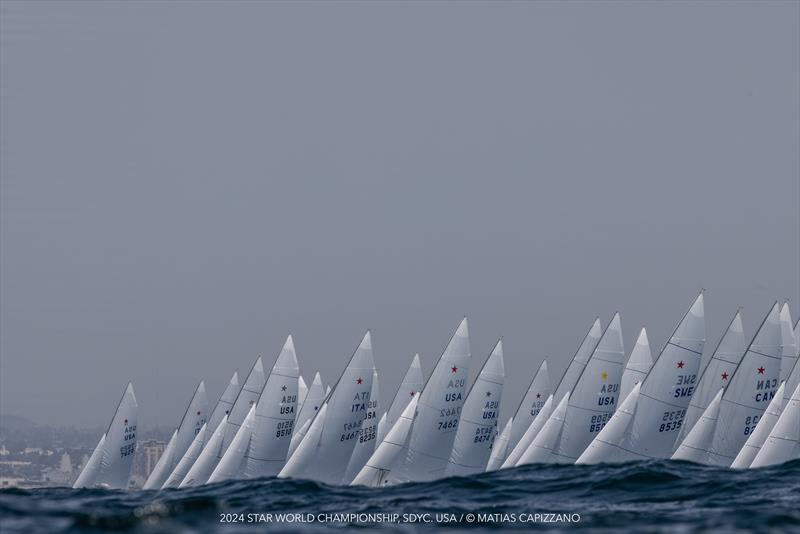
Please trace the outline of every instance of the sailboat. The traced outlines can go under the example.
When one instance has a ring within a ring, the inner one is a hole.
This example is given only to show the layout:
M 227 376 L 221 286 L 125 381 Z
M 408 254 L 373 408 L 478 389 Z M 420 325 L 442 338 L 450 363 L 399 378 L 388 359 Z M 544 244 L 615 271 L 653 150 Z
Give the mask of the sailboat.
M 332 484 L 342 483 L 348 463 L 360 434 L 360 430 L 367 414 L 370 394 L 375 368 L 372 351 L 371 335 L 368 330 L 344 371 L 320 410 L 313 419 L 308 432 L 278 475 L 280 477 L 306 478 Z
M 198 457 L 178 487 L 185 487 L 205 484 L 235 436 L 251 408 L 258 401 L 266 379 L 264 373 L 262 359 L 257 357 L 242 387 L 239 391 L 230 409 L 213 433 L 204 446 Z
M 367 413 L 361 427 L 357 442 L 352 453 L 344 476 L 342 480 L 345 485 L 351 482 L 375 451 L 378 428 L 379 392 L 379 382 L 377 370 L 373 374 L 372 387 L 370 393 L 367 409 Z
M 99 441 L 90 458 L 75 482 L 72 488 L 82 488 L 101 487 L 113 489 L 126 489 L 128 485 L 136 446 L 136 437 L 138 406 L 132 383 L 128 383 L 108 428 Z
M 523 465 L 529 463 L 574 463 L 575 461 L 610 418 L 616 408 L 625 355 L 622 335 L 620 314 L 616 313 L 606 329 L 586 365 L 567 401 L 562 415 L 562 401 L 550 416 L 555 422 L 545 424 L 542 431 L 548 430 L 549 434 L 546 439 L 547 446 L 537 443 L 536 437 L 529 448 L 530 452 L 524 453 L 516 465 Z M 560 422 L 561 426 L 556 426 Z
M 196 388 L 178 427 L 174 432 L 164 451 L 144 484 L 142 489 L 160 489 L 190 446 L 195 437 L 206 422 L 208 403 L 204 382 L 202 380 Z
M 636 384 L 641 382 L 646 376 L 652 366 L 653 362 L 648 339 L 646 329 L 642 328 L 633 349 L 630 354 L 626 363 L 621 379 L 619 397 L 620 402 L 626 398 Z
M 708 463 L 708 445 L 713 439 L 719 419 L 720 407 L 724 388 L 721 388 L 703 412 L 690 431 L 682 441 L 670 459 L 677 460 L 691 461 L 697 463 Z
M 365 465 L 354 478 L 350 485 L 363 485 L 373 487 L 379 487 L 389 482 L 387 476 L 400 457 L 407 449 L 411 429 L 419 397 L 415 396 L 410 401 L 398 419 L 378 445 L 374 453 L 368 460 Z
M 209 482 L 216 482 L 229 479 L 254 478 L 272 476 L 276 475 L 285 463 L 296 413 L 299 368 L 292 336 L 289 334 L 268 376 L 258 400 L 251 409 L 227 451 L 225 452 L 216 469 L 209 478 Z
M 177 463 L 172 472 L 162 486 L 161 488 L 178 487 L 185 477 L 200 454 L 205 444 L 211 437 L 215 429 L 223 418 L 228 414 L 239 392 L 238 372 L 234 372 L 223 393 L 218 400 L 207 421 L 195 437 L 189 447 Z
M 773 429 L 783 411 L 790 401 L 791 394 L 800 382 L 800 360 L 795 360 L 794 368 L 786 381 L 782 382 L 764 413 L 757 422 L 755 430 L 748 436 L 747 440 L 732 463 L 731 468 L 739 469 L 749 467 Z
M 317 372 L 307 394 L 302 407 L 298 412 L 293 429 L 293 433 L 288 451 L 287 458 L 292 455 L 310 426 L 312 419 L 319 410 L 326 396 L 326 392 L 319 372 Z
M 470 355 L 469 333 L 467 319 L 463 318 L 439 359 L 434 370 L 420 394 L 415 415 L 407 442 L 391 472 L 387 474 L 385 480 L 390 484 L 412 481 L 427 481 L 442 477 L 448 463 L 463 407 Z
M 499 469 L 506 458 L 509 448 L 513 449 L 522 438 L 525 432 L 543 407 L 551 392 L 551 388 L 547 360 L 543 360 L 533 378 L 527 390 L 516 411 L 505 425 L 502 431 L 494 441 L 489 460 L 486 467 L 487 472 Z
M 725 424 L 718 424 L 711 440 L 706 444 L 707 456 L 704 463 L 726 467 L 730 466 L 749 436 L 755 429 L 756 425 L 778 389 L 781 360 L 781 335 L 779 306 L 776 301 L 760 326 L 724 392 L 720 401 L 719 418 Z
M 492 444 L 497 428 L 497 421 L 501 405 L 505 373 L 504 368 L 502 340 L 499 340 L 485 362 L 477 378 L 471 387 L 465 400 L 449 460 L 444 476 L 464 476 L 484 471 L 490 454 Z
M 511 451 L 500 468 L 507 468 L 516 466 L 522 456 L 529 447 L 542 428 L 554 409 L 567 392 L 574 388 L 577 381 L 599 341 L 603 331 L 600 319 L 596 318 L 580 344 L 569 365 L 561 378 L 551 401 L 549 396 L 544 405 L 528 426 L 517 444 L 511 447 Z M 547 401 L 550 401 L 549 407 Z
M 389 409 L 384 414 L 379 421 L 376 443 L 380 443 L 398 419 L 412 398 L 420 392 L 423 386 L 424 381 L 420 361 L 419 354 L 415 354 L 409 367 L 400 385 L 397 390 Z
M 677 448 L 688 434 L 719 390 L 727 386 L 746 349 L 746 341 L 744 335 L 741 313 L 741 309 L 737 310 L 709 360 L 700 375 L 677 437 L 674 447 Z
M 782 463 L 800 458 L 800 384 L 795 389 L 789 402 L 763 445 L 751 464 L 752 468 L 764 467 Z
M 665 458 L 671 456 L 674 439 L 680 427 L 696 382 L 705 341 L 704 301 L 702 291 L 678 325 L 645 379 L 630 393 L 623 405 L 635 394 L 635 407 L 629 405 L 627 412 L 620 413 L 619 409 L 575 463 L 584 464 L 625 461 L 649 458 Z M 613 425 L 615 418 L 620 420 Z

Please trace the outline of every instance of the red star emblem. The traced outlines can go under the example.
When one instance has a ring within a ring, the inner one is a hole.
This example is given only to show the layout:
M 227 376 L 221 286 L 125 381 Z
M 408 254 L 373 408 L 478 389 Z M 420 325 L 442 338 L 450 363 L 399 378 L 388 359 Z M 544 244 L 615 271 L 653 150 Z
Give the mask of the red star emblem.
M 411 397 L 414 397 L 415 393 L 414 391 L 411 391 L 410 394 Z
M 451 368 L 451 372 L 453 373 L 456 373 L 458 369 L 456 366 L 454 366 Z
M 727 372 L 723 372 L 721 375 L 722 380 L 727 380 L 729 375 L 728 374 Z
M 758 374 L 764 374 L 765 368 L 762 366 L 757 369 Z
M 677 362 L 677 368 L 682 368 L 684 367 L 684 363 L 681 359 L 681 361 Z
M 360 376 L 356 381 L 357 384 L 362 384 L 363 380 Z

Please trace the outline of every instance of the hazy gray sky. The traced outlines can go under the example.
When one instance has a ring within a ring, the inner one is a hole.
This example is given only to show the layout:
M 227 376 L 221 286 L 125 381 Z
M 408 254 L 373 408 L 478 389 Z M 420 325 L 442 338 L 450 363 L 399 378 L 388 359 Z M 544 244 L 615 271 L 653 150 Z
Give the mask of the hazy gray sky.
M 799 2 L 543 3 L 129 3 L 3 2 L 0 54 L 1 197 L 0 264 L 0 410 L 49 423 L 105 426 L 127 381 L 134 380 L 142 426 L 176 424 L 198 380 L 205 379 L 214 398 L 236 368 L 245 373 L 259 353 L 270 367 L 287 333 L 294 333 L 304 376 L 319 369 L 327 382 L 335 380 L 366 328 L 372 328 L 383 402 L 389 400 L 416 350 L 427 374 L 463 314 L 469 317 L 475 370 L 502 334 L 506 350 L 505 417 L 517 404 L 541 358 L 550 357 L 554 380 L 560 376 L 595 314 L 606 322 L 621 310 L 627 351 L 644 324 L 656 353 L 701 287 L 706 287 L 709 352 L 737 307 L 743 305 L 748 337 L 776 298 L 791 298 L 795 318 L 800 310 L 800 8 Z

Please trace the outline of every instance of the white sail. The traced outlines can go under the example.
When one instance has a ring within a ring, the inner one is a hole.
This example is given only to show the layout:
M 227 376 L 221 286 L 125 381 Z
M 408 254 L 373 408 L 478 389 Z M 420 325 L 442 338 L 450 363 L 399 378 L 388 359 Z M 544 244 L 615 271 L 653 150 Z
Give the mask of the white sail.
M 750 434 L 755 430 L 756 424 L 774 396 L 779 386 L 778 378 L 780 373 L 782 347 L 779 306 L 776 302 L 759 328 L 723 394 L 721 402 L 719 419 L 725 423 L 718 426 L 708 452 L 708 463 L 720 466 L 730 466 Z
M 691 397 L 690 402 L 674 445 L 675 448 L 681 443 L 698 420 L 712 399 L 720 389 L 727 386 L 746 349 L 746 341 L 744 335 L 741 314 L 741 310 L 737 310 L 724 334 L 720 340 L 712 356 L 699 376 L 694 392 Z
M 568 408 L 568 404 L 570 399 L 570 392 L 566 392 L 565 396 L 554 410 L 528 448 L 522 455 L 516 465 L 518 466 L 536 463 L 551 463 L 556 461 L 555 452 L 560 441 Z
M 308 387 L 301 374 L 298 378 L 298 392 L 297 399 L 298 399 L 296 407 L 297 411 L 298 416 L 308 392 Z
M 583 454 L 583 463 L 622 461 L 650 458 L 666 458 L 671 456 L 674 439 L 680 427 L 697 380 L 697 375 L 705 342 L 705 328 L 703 294 L 701 293 L 684 316 L 639 388 L 638 398 L 632 419 L 624 430 L 624 434 L 620 435 L 602 430 L 595 440 L 603 437 L 605 445 L 592 449 L 605 451 L 605 457 L 598 457 L 593 454 Z
M 592 440 L 606 424 L 611 417 L 618 404 L 618 397 L 625 356 L 620 315 L 616 313 L 606 329 L 570 395 L 562 431 L 556 448 L 553 452 L 553 460 L 560 463 L 574 463 Z
M 780 376 L 779 379 L 782 381 L 786 380 L 798 359 L 798 341 L 792 328 L 791 315 L 788 302 L 785 302 L 781 309 L 780 315 L 782 346 L 782 356 Z
M 327 412 L 324 425 L 317 440 L 310 430 L 278 475 L 282 478 L 286 477 L 307 478 L 333 484 L 341 483 L 367 413 L 367 408 L 375 369 L 372 351 L 371 336 L 368 330 L 326 402 Z
M 227 449 L 250 410 L 251 406 L 257 403 L 266 381 L 266 377 L 264 371 L 261 357 L 258 357 L 253 366 L 235 400 L 228 417 L 223 437 L 222 445 L 218 454 L 217 461 L 219 460 Z
M 527 450 L 552 414 L 552 412 L 555 407 L 554 395 L 550 394 L 543 406 L 528 428 L 519 442 L 501 465 L 502 469 L 514 467 L 518 465 L 521 458 Z
M 178 485 L 181 488 L 201 485 L 205 484 L 217 464 L 221 449 L 229 414 L 225 414 L 212 435 L 207 441 L 198 456 L 189 469 L 186 475 Z
M 289 457 L 300 443 L 294 439 L 300 429 L 304 427 L 312 419 L 319 409 L 326 395 L 326 391 L 319 372 L 317 372 L 306 395 L 302 406 L 298 411 L 293 430 L 293 436 L 289 450 Z
M 296 449 L 287 459 L 285 466 L 278 475 L 279 479 L 290 476 L 300 476 L 293 473 L 301 472 L 306 465 L 312 463 L 319 452 L 319 447 L 327 416 L 328 404 L 325 400 L 315 416 L 304 424 L 304 430 L 297 434 L 301 438 L 299 444 Z
M 484 364 L 477 378 L 471 387 L 464 403 L 459 425 L 444 476 L 464 476 L 484 471 L 491 452 L 491 448 L 497 428 L 497 421 L 501 405 L 505 373 L 503 357 L 502 340 L 499 340 Z
M 226 388 L 216 404 L 203 428 L 194 439 L 184 455 L 180 458 L 172 472 L 162 486 L 161 488 L 178 487 L 188 473 L 193 464 L 199 456 L 202 449 L 211 436 L 221 420 L 228 414 L 239 391 L 238 371 L 234 373 Z
M 184 455 L 178 463 L 176 467 L 162 486 L 162 488 L 178 487 L 181 482 L 202 451 L 207 423 L 201 427 L 199 432 Z
M 541 410 L 550 394 L 552 393 L 547 363 L 545 359 L 540 365 L 532 380 L 526 393 L 513 416 L 513 422 L 509 439 L 509 446 L 513 448 L 520 440 L 527 429 Z
M 388 483 L 433 480 L 442 476 L 447 465 L 455 436 L 458 427 L 465 394 L 465 389 L 470 358 L 469 336 L 467 319 L 464 318 L 453 335 L 421 393 L 408 442 L 395 467 L 387 476 Z
M 794 390 L 789 402 L 760 450 L 752 462 L 751 467 L 755 468 L 778 464 L 800 458 L 800 384 Z
M 127 489 L 134 455 L 136 447 L 136 431 L 138 407 L 132 384 L 128 383 L 109 426 L 73 487 L 93 487 L 97 486 L 116 489 Z M 95 455 L 99 450 L 99 460 Z
M 98 474 L 103 453 L 106 435 L 104 432 L 87 462 L 83 467 L 81 472 L 72 487 L 76 489 L 88 487 L 93 487 Z
M 783 411 L 786 381 L 782 382 L 764 413 L 760 418 L 754 431 L 749 435 L 747 440 L 735 458 L 730 467 L 734 469 L 745 469 L 749 467 L 763 445 Z
M 420 362 L 419 353 L 413 357 L 411 364 L 404 377 L 384 418 L 381 418 L 378 428 L 377 444 L 381 442 L 388 431 L 398 419 L 412 398 L 420 392 L 423 386 L 424 380 Z
M 679 460 L 690 461 L 704 464 L 708 463 L 708 451 L 714 436 L 719 418 L 720 406 L 724 388 L 721 388 L 709 404 L 691 430 L 682 441 L 670 459 Z
M 624 400 L 632 390 L 634 386 L 644 380 L 653 363 L 652 356 L 647 335 L 645 328 L 642 328 L 633 349 L 630 354 L 625 366 L 622 376 L 620 385 L 619 400 Z
M 640 381 L 622 402 L 609 421 L 578 459 L 575 464 L 595 464 L 605 462 L 618 462 L 624 460 L 625 451 L 619 448 L 618 443 L 622 442 L 629 430 L 640 394 L 642 384 Z
M 514 420 L 513 415 L 505 424 L 502 431 L 496 435 L 491 447 L 491 452 L 485 470 L 487 472 L 498 470 L 501 466 L 507 455 L 511 432 Z
M 161 456 L 152 472 L 144 484 L 143 489 L 157 489 L 161 488 L 189 447 L 202 426 L 206 423 L 206 418 L 208 414 L 208 401 L 204 384 L 202 380 L 197 387 L 183 416 L 179 425 L 164 452 Z
M 296 414 L 296 406 L 298 395 L 298 384 L 299 368 L 292 336 L 290 334 L 281 350 L 266 382 L 255 409 L 254 418 L 254 427 L 249 448 L 246 452 L 241 475 L 246 478 L 274 476 L 284 467 L 291 438 Z
M 375 451 L 377 441 L 379 401 L 379 391 L 378 374 L 376 370 L 373 375 L 372 387 L 369 398 L 367 413 L 361 428 L 359 436 L 352 453 L 342 483 L 349 484 L 358 473 Z
M 253 405 L 242 423 L 233 439 L 212 472 L 208 478 L 207 484 L 222 482 L 226 480 L 242 478 L 243 466 L 244 457 L 250 445 L 254 429 L 256 405 Z
M 351 483 L 351 485 L 364 485 L 374 487 L 381 486 L 388 482 L 387 476 L 406 448 L 416 409 L 419 396 L 415 396 L 410 401 L 396 422 L 390 429 L 385 437 L 378 445 L 375 451 Z

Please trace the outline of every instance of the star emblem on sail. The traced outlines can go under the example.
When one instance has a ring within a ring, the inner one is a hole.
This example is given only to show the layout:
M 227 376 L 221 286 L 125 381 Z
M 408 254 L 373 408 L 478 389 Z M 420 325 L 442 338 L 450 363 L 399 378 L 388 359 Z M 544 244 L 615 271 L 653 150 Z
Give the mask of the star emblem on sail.
M 336 384 L 332 389 L 321 408 L 313 417 L 306 433 L 293 453 L 278 474 L 279 478 L 293 477 L 310 479 L 333 484 L 342 483 L 363 423 L 368 413 L 369 397 L 375 370 L 370 332 L 367 331 Z M 359 377 L 363 378 L 361 385 L 355 380 Z
M 431 480 L 442 476 L 449 460 L 464 401 L 465 379 L 452 376 L 452 367 L 457 367 L 467 373 L 470 357 L 468 321 L 464 317 L 438 361 L 430 377 L 418 395 L 414 396 L 404 412 L 409 418 L 400 417 L 387 434 L 365 466 L 354 479 L 352 484 L 379 486 L 414 480 Z
M 704 298 L 702 291 L 683 317 L 644 380 L 636 385 L 614 414 L 579 457 L 576 463 L 616 462 L 648 458 L 665 458 L 672 454 L 673 441 L 680 427 L 680 421 L 692 394 L 705 342 Z M 676 368 L 675 362 L 683 360 L 683 369 Z M 668 420 L 664 422 L 665 412 Z
M 469 391 L 463 406 L 459 423 L 444 476 L 465 476 L 484 471 L 489 458 L 501 404 L 505 374 L 504 366 L 502 340 L 499 340 L 485 362 L 478 376 Z
M 89 488 L 98 486 L 116 489 L 126 489 L 129 484 L 130 475 L 136 446 L 136 432 L 129 430 L 136 427 L 138 410 L 138 404 L 133 388 L 132 383 L 128 383 L 106 432 L 101 437 L 92 454 L 73 485 L 73 488 Z
M 532 463 L 572 463 L 576 460 L 614 412 L 617 404 L 620 383 L 625 357 L 620 315 L 616 312 L 591 355 L 573 390 L 561 400 L 542 429 L 519 459 L 517 466 Z M 607 379 L 602 378 L 601 368 L 607 373 Z
M 595 318 L 590 328 L 580 344 L 569 365 L 562 376 L 553 394 L 548 394 L 544 404 L 540 410 L 527 425 L 520 425 L 523 432 L 516 445 L 509 445 L 510 451 L 500 468 L 507 468 L 516 466 L 522 456 L 542 429 L 556 406 L 560 401 L 575 385 L 600 339 L 603 331 L 599 318 Z

